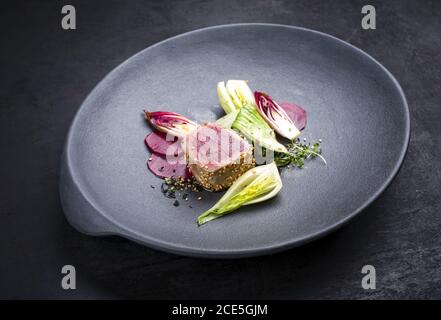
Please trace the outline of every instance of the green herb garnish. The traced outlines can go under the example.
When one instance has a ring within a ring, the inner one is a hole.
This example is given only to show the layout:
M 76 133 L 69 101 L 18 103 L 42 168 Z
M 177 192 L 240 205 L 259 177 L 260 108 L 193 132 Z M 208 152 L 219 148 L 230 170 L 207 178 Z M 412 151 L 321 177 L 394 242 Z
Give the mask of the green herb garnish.
M 283 167 L 289 165 L 291 165 L 299 168 L 303 168 L 306 160 L 311 159 L 318 157 L 327 165 L 325 158 L 321 154 L 321 146 L 320 148 L 321 141 L 316 142 L 314 143 L 302 144 L 298 138 L 296 140 L 286 145 L 288 152 L 286 153 L 276 153 L 274 159 L 278 167 Z

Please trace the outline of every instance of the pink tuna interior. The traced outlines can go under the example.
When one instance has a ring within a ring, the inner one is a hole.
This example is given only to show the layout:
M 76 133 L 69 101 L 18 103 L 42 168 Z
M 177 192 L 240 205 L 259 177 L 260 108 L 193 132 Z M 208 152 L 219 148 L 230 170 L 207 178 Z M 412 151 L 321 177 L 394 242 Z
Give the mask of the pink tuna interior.
M 243 139 L 234 131 L 229 129 L 225 129 L 213 124 L 206 124 L 208 125 L 201 126 L 187 138 L 188 147 L 187 151 L 192 162 L 207 166 L 214 169 L 217 167 L 221 167 L 226 164 L 230 163 L 240 158 L 241 153 L 242 153 L 252 146 L 247 141 Z

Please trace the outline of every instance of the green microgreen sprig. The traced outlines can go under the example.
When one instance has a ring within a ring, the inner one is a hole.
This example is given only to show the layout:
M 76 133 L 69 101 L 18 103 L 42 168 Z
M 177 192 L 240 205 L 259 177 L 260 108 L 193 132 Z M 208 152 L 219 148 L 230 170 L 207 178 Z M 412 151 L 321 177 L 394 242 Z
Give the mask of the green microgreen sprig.
M 295 140 L 285 145 L 289 153 L 276 153 L 275 157 L 275 161 L 277 166 L 282 167 L 290 165 L 295 166 L 293 167 L 303 168 L 306 160 L 313 159 L 317 157 L 321 159 L 326 166 L 327 163 L 325 159 L 321 154 L 321 149 L 320 145 L 322 140 L 314 143 L 301 143 L 299 139 Z

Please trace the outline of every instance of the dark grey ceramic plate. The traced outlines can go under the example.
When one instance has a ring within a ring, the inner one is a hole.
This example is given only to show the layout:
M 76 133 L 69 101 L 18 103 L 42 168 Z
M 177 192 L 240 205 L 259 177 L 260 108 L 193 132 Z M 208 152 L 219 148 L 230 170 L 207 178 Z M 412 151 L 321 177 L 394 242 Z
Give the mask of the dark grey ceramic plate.
M 212 27 L 187 33 L 164 41 L 146 49 L 124 62 L 99 83 L 84 102 L 74 120 L 67 139 L 61 170 L 60 193 L 65 214 L 72 225 L 82 232 L 93 235 L 120 235 L 157 249 L 185 255 L 208 257 L 244 257 L 271 253 L 303 244 L 326 234 L 350 220 L 374 200 L 389 184 L 397 172 L 404 158 L 409 138 L 409 118 L 407 104 L 400 86 L 390 73 L 370 56 L 349 44 L 328 35 L 307 29 L 279 25 L 257 24 L 240 24 Z M 323 139 L 324 155 L 329 163 L 326 167 L 319 160 L 311 162 L 302 170 L 282 170 L 284 187 L 276 199 L 246 208 L 197 228 L 196 217 L 215 203 L 220 194 L 204 194 L 203 200 L 192 199 L 176 208 L 171 200 L 164 197 L 158 189 L 161 181 L 147 170 L 146 163 L 149 154 L 142 140 L 150 129 L 141 116 L 141 109 L 174 111 L 199 121 L 212 120 L 224 114 L 217 101 L 216 82 L 229 79 L 247 79 L 253 89 L 268 92 L 278 101 L 293 102 L 302 106 L 308 111 L 308 125 L 302 136 L 311 139 Z

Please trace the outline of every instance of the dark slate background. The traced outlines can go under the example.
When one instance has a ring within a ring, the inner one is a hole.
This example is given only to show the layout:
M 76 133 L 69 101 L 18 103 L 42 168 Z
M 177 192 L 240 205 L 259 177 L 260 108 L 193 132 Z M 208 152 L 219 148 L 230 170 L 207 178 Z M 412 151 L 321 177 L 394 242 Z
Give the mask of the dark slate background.
M 441 194 L 440 190 L 441 62 L 441 1 L 351 1 L 347 0 L 331 1 L 306 0 L 298 1 L 265 0 L 249 1 L 68 1 L 1 2 L 0 139 L 1 144 L 0 171 L 1 184 L 0 207 L 0 298 L 324 298 L 328 299 L 441 298 Z M 117 237 L 95 238 L 82 235 L 70 227 L 63 216 L 58 195 L 58 175 L 60 154 L 69 125 L 82 101 L 98 81 L 117 65 L 145 47 L 174 35 L 206 26 L 239 22 L 270 22 L 308 27 L 334 35 L 359 47 L 381 62 L 396 76 L 408 98 L 412 128 L 409 152 L 400 173 L 385 193 L 359 217 L 346 227 L 325 238 L 300 248 L 271 256 L 233 261 L 191 259 L 155 251 Z M 77 9 L 77 31 L 65 31 L 60 27 L 61 6 L 72 3 Z M 77 291 L 61 290 L 61 266 L 72 263 L 77 269 Z M 377 30 L 363 31 L 360 25 L 363 4 L 375 4 L 377 11 Z M 377 269 L 377 290 L 368 292 L 361 288 L 361 267 L 372 263 Z

